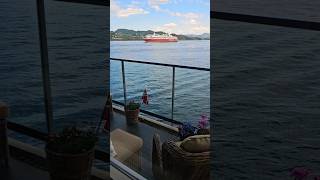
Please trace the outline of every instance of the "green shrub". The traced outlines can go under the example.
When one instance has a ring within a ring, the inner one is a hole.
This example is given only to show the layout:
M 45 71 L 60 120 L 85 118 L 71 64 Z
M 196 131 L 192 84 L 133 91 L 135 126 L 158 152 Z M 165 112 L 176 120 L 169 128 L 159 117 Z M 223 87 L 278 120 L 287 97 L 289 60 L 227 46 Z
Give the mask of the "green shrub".
M 82 153 L 92 149 L 95 145 L 98 139 L 96 135 L 92 131 L 88 130 L 84 130 L 74 127 L 67 127 L 59 134 L 49 139 L 47 146 L 48 150 L 50 150 L 57 153 L 65 153 L 69 154 Z
M 127 109 L 130 110 L 135 110 L 140 108 L 140 104 L 133 101 L 130 101 L 128 105 L 127 104 Z

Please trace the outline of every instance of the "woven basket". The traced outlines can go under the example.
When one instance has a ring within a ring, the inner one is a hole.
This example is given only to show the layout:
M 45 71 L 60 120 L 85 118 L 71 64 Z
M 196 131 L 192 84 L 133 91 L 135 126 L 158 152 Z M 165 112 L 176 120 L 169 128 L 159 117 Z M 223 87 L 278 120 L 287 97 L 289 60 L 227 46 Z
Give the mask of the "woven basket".
M 84 153 L 78 154 L 69 154 L 57 153 L 52 151 L 47 148 L 46 149 L 47 159 L 50 175 L 51 180 L 89 180 L 91 176 L 91 169 L 94 157 L 94 148 Z
M 130 124 L 137 124 L 139 120 L 138 118 L 139 116 L 140 109 L 132 110 L 127 109 L 126 114 L 127 123 Z

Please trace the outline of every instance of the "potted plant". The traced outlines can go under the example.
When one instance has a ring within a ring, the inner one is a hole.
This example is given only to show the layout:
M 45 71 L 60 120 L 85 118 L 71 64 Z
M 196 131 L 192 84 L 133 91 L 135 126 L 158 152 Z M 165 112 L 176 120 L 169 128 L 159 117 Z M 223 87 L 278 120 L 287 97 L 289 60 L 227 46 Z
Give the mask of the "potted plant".
M 126 115 L 127 123 L 130 124 L 136 124 L 138 122 L 138 118 L 140 110 L 140 104 L 135 102 L 135 101 L 131 100 L 133 101 L 130 101 L 128 105 L 126 107 Z
M 50 175 L 51 180 L 86 180 L 90 179 L 92 163 L 94 158 L 94 148 L 97 141 L 97 136 L 93 132 L 88 130 L 84 130 L 74 127 L 66 127 L 61 133 L 50 138 L 45 148 L 47 159 Z

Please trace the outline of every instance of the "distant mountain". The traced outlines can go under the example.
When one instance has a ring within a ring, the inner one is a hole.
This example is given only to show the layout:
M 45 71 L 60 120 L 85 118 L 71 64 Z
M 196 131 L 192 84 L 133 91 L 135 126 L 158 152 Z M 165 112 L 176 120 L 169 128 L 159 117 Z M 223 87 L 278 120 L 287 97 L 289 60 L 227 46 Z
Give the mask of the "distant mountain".
M 137 31 L 126 29 L 118 29 L 115 31 L 110 31 L 111 40 L 115 41 L 118 40 L 124 41 L 127 40 L 143 40 L 144 37 L 149 34 L 153 34 L 154 32 L 158 34 L 166 34 L 165 32 L 159 31 L 154 31 L 150 30 L 144 31 Z M 210 35 L 207 33 L 205 33 L 201 35 L 186 35 L 172 34 L 173 36 L 177 36 L 179 40 L 208 40 L 210 39 Z
M 200 35 L 196 35 L 190 34 L 185 36 L 191 37 L 195 37 L 203 39 L 210 39 L 210 34 L 208 33 L 204 33 Z

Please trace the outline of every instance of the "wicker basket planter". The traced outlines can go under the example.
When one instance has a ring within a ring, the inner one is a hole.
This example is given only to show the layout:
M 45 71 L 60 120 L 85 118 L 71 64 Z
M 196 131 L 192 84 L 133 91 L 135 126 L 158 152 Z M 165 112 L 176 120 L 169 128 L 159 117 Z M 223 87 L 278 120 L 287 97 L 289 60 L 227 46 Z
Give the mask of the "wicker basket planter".
M 126 114 L 127 123 L 130 124 L 137 124 L 139 121 L 139 115 L 140 109 L 132 110 L 127 109 Z
M 91 174 L 91 170 L 94 158 L 94 148 L 97 140 L 96 134 L 91 131 L 87 130 L 80 129 L 75 127 L 66 127 L 60 134 L 52 136 L 49 140 L 45 147 L 46 155 L 47 162 L 51 180 L 90 180 Z
M 131 125 L 133 124 L 137 124 L 139 120 L 140 104 L 135 102 L 134 101 L 133 99 L 132 101 L 130 101 L 128 105 L 126 107 L 126 116 L 127 124 Z
M 91 175 L 91 169 L 94 157 L 94 150 L 93 148 L 90 150 L 86 152 L 78 154 L 69 154 L 57 153 L 52 151 L 47 148 L 46 149 L 47 159 L 50 175 L 51 180 L 89 180 Z
M 200 135 L 206 135 L 210 134 L 210 130 L 208 129 L 198 129 L 197 134 Z

